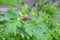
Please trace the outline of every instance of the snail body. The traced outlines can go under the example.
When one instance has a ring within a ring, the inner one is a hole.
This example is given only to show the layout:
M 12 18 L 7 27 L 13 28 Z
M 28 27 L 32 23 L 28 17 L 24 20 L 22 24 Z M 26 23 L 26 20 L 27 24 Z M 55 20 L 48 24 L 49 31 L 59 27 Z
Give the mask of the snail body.
M 25 16 L 22 16 L 21 20 L 31 20 L 31 17 L 27 15 L 23 15 Z

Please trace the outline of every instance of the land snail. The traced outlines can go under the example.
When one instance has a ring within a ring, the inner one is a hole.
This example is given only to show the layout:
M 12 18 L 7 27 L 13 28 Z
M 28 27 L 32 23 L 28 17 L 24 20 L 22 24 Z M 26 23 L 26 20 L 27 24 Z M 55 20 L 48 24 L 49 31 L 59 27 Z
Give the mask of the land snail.
M 23 21 L 31 20 L 31 17 L 28 15 L 23 15 L 22 17 L 17 20 L 25 20 Z

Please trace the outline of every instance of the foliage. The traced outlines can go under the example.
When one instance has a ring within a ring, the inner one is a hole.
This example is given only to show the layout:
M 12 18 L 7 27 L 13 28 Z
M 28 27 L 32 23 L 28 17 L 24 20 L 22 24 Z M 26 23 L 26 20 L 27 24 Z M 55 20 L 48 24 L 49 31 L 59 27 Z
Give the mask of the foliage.
M 56 22 L 56 19 L 54 18 L 54 14 L 57 13 L 58 9 L 56 8 L 56 4 L 45 4 L 46 1 L 45 0 L 41 0 L 42 2 L 39 1 L 39 3 L 37 4 L 35 9 L 32 9 L 30 10 L 27 8 L 28 6 L 25 4 L 21 6 L 22 7 L 22 10 L 18 12 L 18 11 L 15 11 L 13 8 L 7 8 L 7 10 L 5 12 L 0 13 L 1 16 L 0 16 L 0 40 L 60 40 L 60 31 L 59 30 L 60 30 L 60 25 Z M 27 20 L 27 21 L 25 21 L 20 19 L 24 15 L 27 14 L 28 15 L 31 16 L 32 20 Z M 6 2 L 10 4 L 10 2 Z M 1 14 L 3 14 L 3 16 Z M 13 3 L 14 3 L 14 2 Z M 19 19 L 19 20 L 18 19 Z
M 9 0 L 0 0 L 0 5 L 6 4 L 14 6 L 18 6 L 18 5 L 22 4 L 22 0 L 17 1 L 19 0 L 11 0 L 13 1 Z

